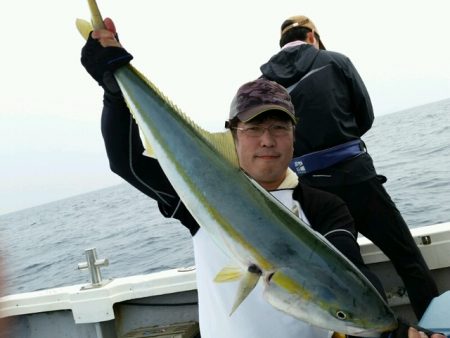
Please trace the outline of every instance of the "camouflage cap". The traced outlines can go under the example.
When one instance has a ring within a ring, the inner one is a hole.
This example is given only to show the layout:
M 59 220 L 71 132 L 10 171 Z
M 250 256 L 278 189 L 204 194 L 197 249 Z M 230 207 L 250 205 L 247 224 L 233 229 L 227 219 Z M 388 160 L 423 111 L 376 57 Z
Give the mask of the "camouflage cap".
M 229 116 L 229 120 L 225 122 L 225 127 L 229 128 L 229 122 L 235 118 L 237 118 L 242 122 L 247 122 L 261 114 L 268 111 L 278 111 L 287 114 L 292 120 L 295 125 L 296 122 L 295 113 L 293 105 L 289 94 L 285 88 L 277 83 L 260 77 L 259 79 L 246 83 L 239 88 L 231 103 Z

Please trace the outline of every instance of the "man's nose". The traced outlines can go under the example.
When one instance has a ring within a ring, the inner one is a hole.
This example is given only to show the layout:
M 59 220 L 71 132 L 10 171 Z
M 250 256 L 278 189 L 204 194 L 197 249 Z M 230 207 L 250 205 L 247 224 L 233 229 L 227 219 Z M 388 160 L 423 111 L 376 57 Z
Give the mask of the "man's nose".
M 268 146 L 273 146 L 275 143 L 275 139 L 271 132 L 269 128 L 265 128 L 262 135 L 260 137 L 260 141 L 261 145 Z

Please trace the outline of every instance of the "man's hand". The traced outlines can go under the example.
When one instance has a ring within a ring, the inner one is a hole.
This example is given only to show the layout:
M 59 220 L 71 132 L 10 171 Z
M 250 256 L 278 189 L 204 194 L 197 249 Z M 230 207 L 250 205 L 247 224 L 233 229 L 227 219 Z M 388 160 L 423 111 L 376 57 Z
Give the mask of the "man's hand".
M 81 52 L 81 62 L 87 71 L 98 83 L 107 92 L 115 95 L 120 93 L 120 89 L 113 75 L 115 70 L 129 63 L 134 58 L 121 45 L 118 40 L 115 26 L 113 22 L 109 17 L 104 20 L 105 28 L 93 31 L 89 36 Z
M 93 31 L 91 35 L 93 39 L 95 39 L 100 43 L 102 47 L 119 47 L 123 48 L 117 38 L 117 33 L 115 25 L 111 18 L 105 18 L 104 21 L 105 29 L 102 29 Z
M 386 332 L 381 335 L 382 338 L 430 338 L 428 337 L 435 338 L 447 338 L 444 334 L 436 333 L 428 329 L 415 325 L 413 325 L 401 318 L 398 318 L 398 326 L 395 330 L 390 332 Z
M 416 329 L 412 327 L 410 327 L 408 331 L 408 338 L 428 338 L 429 336 L 423 332 Z M 431 338 L 447 338 L 444 335 L 437 333 L 431 335 Z

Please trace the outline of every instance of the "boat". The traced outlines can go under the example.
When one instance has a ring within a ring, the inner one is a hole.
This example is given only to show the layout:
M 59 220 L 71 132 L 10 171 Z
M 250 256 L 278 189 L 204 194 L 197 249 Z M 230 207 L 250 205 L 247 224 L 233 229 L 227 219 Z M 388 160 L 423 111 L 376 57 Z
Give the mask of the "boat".
M 108 259 L 99 259 L 95 248 L 86 249 L 86 261 L 78 265 L 78 269 L 87 269 L 91 276 L 91 283 L 81 284 L 5 296 L 0 299 L 0 321 L 8 325 L 0 337 L 55 338 L 59 337 L 76 338 L 142 338 L 146 337 L 171 338 L 199 338 L 198 310 L 195 267 L 184 267 L 143 275 L 130 276 L 116 279 L 102 279 L 100 270 L 108 265 Z M 435 278 L 441 295 L 434 300 L 419 323 L 421 326 L 444 333 L 450 338 L 450 222 L 410 229 L 412 234 Z M 397 275 L 389 259 L 367 238 L 361 237 L 358 240 L 364 260 L 381 280 L 388 295 L 388 301 L 395 313 L 413 323 L 417 322 L 401 279 Z

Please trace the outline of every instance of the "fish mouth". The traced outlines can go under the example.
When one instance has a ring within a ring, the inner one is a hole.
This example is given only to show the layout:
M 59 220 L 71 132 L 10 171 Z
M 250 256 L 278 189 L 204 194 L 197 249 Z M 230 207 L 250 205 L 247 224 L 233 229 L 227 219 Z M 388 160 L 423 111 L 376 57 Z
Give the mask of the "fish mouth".
M 363 337 L 380 337 L 381 334 L 385 332 L 389 332 L 396 329 L 398 325 L 396 320 L 392 321 L 381 321 L 376 324 L 372 325 L 369 327 L 354 326 L 349 323 L 349 325 L 346 325 L 344 330 L 347 335 Z M 340 319 L 345 321 L 345 318 L 340 317 L 338 313 L 336 313 L 336 318 Z
M 391 326 L 381 331 L 378 329 L 379 330 L 374 329 L 366 330 L 362 330 L 359 328 L 355 328 L 355 330 L 351 330 L 347 331 L 348 336 L 349 335 L 361 337 L 380 337 L 380 336 L 382 333 L 391 331 L 395 329 L 395 327 L 391 327 Z

